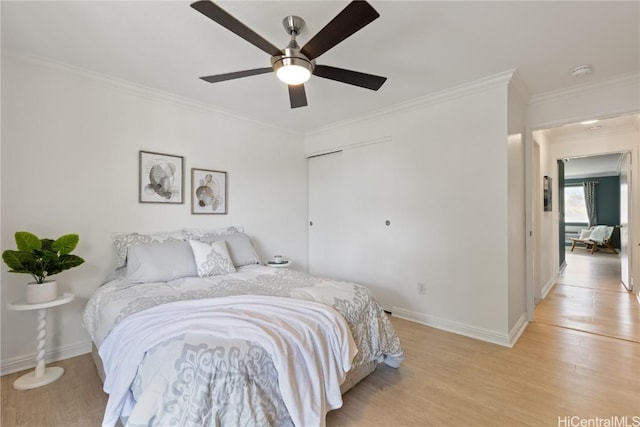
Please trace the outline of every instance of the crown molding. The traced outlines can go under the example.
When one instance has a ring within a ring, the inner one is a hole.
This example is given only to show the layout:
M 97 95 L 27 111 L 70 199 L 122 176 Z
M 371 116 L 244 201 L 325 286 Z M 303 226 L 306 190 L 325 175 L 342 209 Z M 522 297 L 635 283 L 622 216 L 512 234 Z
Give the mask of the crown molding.
M 64 63 L 48 58 L 32 55 L 26 55 L 15 52 L 2 50 L 2 57 L 7 57 L 47 68 L 69 73 L 92 81 L 100 85 L 121 91 L 150 100 L 164 102 L 196 110 L 201 112 L 210 113 L 270 128 L 293 135 L 302 137 L 303 133 L 284 128 L 251 117 L 241 115 L 208 105 L 198 101 L 153 88 L 101 73 Z
M 529 105 L 542 104 L 555 101 L 559 98 L 576 95 L 576 94 L 591 90 L 621 86 L 637 85 L 640 81 L 640 72 L 632 72 L 628 73 L 622 74 L 614 78 L 606 80 L 601 80 L 594 82 L 571 86 L 570 87 L 534 95 L 529 99 Z
M 543 132 L 551 143 L 559 143 L 575 141 L 586 141 L 598 139 L 629 135 L 630 136 L 638 135 L 638 131 L 631 126 L 625 126 L 623 127 L 618 127 L 611 129 L 579 132 L 566 136 L 555 136 L 552 129 L 544 129 L 539 132 Z
M 305 136 L 312 136 L 350 126 L 381 117 L 389 115 L 433 105 L 467 96 L 497 87 L 507 86 L 516 72 L 515 68 L 506 71 L 485 77 L 478 80 L 460 85 L 424 96 L 390 106 L 353 118 L 344 120 L 337 122 L 305 132 Z
M 523 103 L 528 103 L 531 97 L 531 93 L 529 89 L 525 83 L 517 69 L 514 69 L 511 79 L 509 83 L 509 88 L 513 89 Z

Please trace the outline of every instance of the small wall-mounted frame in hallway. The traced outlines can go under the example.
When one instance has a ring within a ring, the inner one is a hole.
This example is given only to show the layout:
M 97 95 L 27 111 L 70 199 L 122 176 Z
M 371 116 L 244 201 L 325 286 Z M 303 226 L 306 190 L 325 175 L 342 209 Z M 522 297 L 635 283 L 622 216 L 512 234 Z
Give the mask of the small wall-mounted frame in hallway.
M 544 176 L 543 181 L 543 201 L 544 211 L 552 211 L 552 181 L 550 176 Z

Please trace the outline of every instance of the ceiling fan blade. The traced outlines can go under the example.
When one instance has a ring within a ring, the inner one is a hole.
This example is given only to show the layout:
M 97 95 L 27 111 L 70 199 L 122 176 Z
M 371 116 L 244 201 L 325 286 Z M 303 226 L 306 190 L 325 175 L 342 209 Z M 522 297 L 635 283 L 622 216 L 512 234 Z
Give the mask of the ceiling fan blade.
M 288 85 L 291 108 L 297 108 L 307 106 L 306 92 L 305 91 L 304 84 L 297 85 Z
M 301 52 L 310 59 L 315 59 L 376 19 L 380 16 L 374 8 L 365 1 L 357 0 L 352 2 L 335 17 L 310 40 L 302 47 Z
M 224 10 L 209 0 L 201 0 L 191 4 L 191 7 L 242 38 L 272 56 L 281 55 L 281 50 L 263 38 Z
M 264 67 L 266 68 L 261 68 L 241 71 L 228 73 L 209 76 L 201 77 L 199 78 L 210 83 L 218 82 L 251 76 L 271 72 L 274 70 L 270 67 Z
M 384 84 L 387 79 L 388 78 L 379 76 L 328 66 L 320 65 L 316 65 L 314 69 L 313 74 L 317 76 L 369 89 L 376 91 Z

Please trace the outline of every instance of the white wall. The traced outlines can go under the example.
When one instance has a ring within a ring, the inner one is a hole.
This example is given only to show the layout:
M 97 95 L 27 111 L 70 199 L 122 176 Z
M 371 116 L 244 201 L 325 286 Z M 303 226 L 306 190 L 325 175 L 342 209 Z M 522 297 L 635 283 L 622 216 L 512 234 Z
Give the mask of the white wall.
M 534 284 L 534 297 L 538 300 L 542 299 L 551 287 L 554 282 L 559 269 L 559 260 L 557 252 L 558 246 L 558 239 L 557 234 L 554 234 L 554 224 L 557 231 L 558 227 L 555 223 L 551 212 L 542 210 L 542 186 L 539 184 L 533 194 L 538 199 L 534 205 L 538 210 L 539 225 L 538 229 L 540 262 L 538 282 Z M 557 175 L 557 167 L 550 157 L 550 145 L 545 133 L 536 132 L 535 139 L 540 149 L 540 169 L 539 180 L 541 183 L 542 177 Z M 556 256 L 551 255 L 555 247 Z M 552 207 L 556 203 L 552 201 Z
M 306 270 L 307 249 L 306 220 L 306 166 L 301 135 L 216 112 L 167 95 L 78 71 L 10 56 L 2 56 L 2 146 L 1 237 L 2 249 L 14 248 L 13 232 L 27 229 L 43 237 L 54 237 L 71 232 L 80 234 L 80 244 L 75 252 L 86 260 L 86 264 L 57 276 L 62 291 L 75 292 L 76 300 L 70 304 L 49 310 L 49 331 L 47 347 L 51 358 L 65 358 L 89 350 L 89 337 L 81 325 L 81 314 L 87 299 L 109 273 L 112 256 L 110 233 L 117 231 L 159 231 L 190 227 L 213 228 L 240 224 L 253 238 L 262 257 L 280 253 L 293 260 L 297 268 Z M 8 312 L 5 303 L 24 297 L 24 284 L 30 276 L 7 273 L 3 263 L 1 279 L 2 373 L 32 365 L 35 351 L 36 312 Z M 138 204 L 138 150 L 146 150 L 185 156 L 185 205 Z M 191 167 L 228 171 L 228 215 L 190 215 L 189 185 Z
M 518 134 L 509 136 L 508 141 L 508 230 L 509 246 L 508 255 L 509 276 L 508 299 L 509 312 L 508 321 L 508 330 L 515 334 L 522 331 L 512 331 L 518 327 L 518 322 L 523 322 L 526 314 L 526 274 L 525 249 L 526 233 L 525 229 L 524 154 L 522 137 Z
M 508 328 L 511 342 L 515 342 L 526 326 L 527 294 L 526 280 L 527 276 L 526 247 L 527 239 L 525 209 L 525 174 L 526 168 L 523 135 L 525 131 L 526 105 L 529 95 L 526 87 L 516 71 L 509 82 L 508 89 L 508 172 L 508 262 Z
M 508 75 L 500 77 L 502 84 L 478 84 L 466 90 L 451 90 L 450 96 L 438 97 L 404 108 L 308 134 L 305 138 L 305 151 L 311 154 L 382 138 L 389 138 L 393 147 L 393 157 L 388 168 L 380 171 L 381 177 L 391 176 L 397 184 L 391 199 L 395 202 L 390 212 L 393 223 L 398 262 L 393 271 L 394 279 L 387 284 L 384 306 L 392 305 L 394 314 L 441 328 L 508 345 L 508 293 L 507 160 L 507 91 Z M 427 283 L 426 295 L 418 295 L 417 282 Z M 363 245 L 367 245 L 367 237 L 363 236 Z

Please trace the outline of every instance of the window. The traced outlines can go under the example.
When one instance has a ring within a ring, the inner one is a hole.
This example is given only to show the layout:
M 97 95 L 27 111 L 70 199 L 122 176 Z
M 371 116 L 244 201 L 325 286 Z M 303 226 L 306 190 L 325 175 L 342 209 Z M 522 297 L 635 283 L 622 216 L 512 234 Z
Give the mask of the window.
M 588 223 L 588 217 L 586 209 L 586 205 L 582 186 L 565 186 L 564 190 L 565 214 L 565 223 Z

